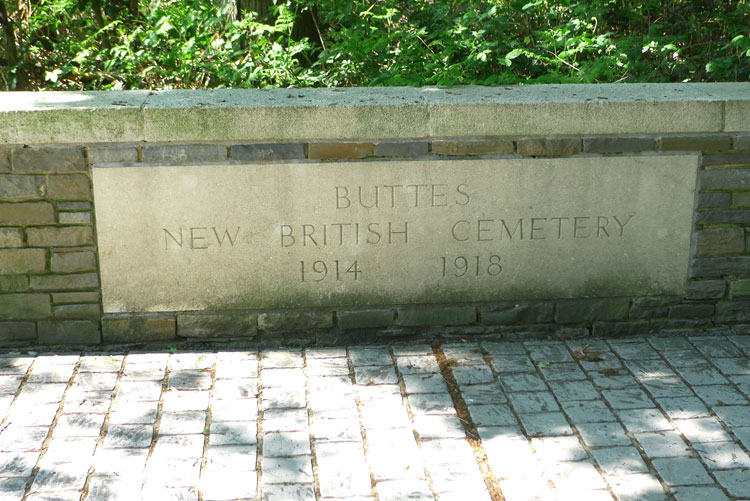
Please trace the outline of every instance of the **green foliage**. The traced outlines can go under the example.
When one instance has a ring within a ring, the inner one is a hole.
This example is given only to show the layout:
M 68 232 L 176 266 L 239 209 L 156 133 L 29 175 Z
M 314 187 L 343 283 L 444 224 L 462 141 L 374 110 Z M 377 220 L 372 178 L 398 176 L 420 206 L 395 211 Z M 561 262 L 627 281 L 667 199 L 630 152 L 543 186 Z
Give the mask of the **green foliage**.
M 142 0 L 136 14 L 120 2 L 101 0 L 31 0 L 28 6 L 12 7 L 12 0 L 1 0 L 8 10 L 16 40 L 5 36 L 0 47 L 0 88 L 62 89 L 181 88 L 300 86 L 430 85 L 609 82 L 750 81 L 750 0 L 409 0 L 271 0 L 273 14 L 260 20 L 253 12 L 234 16 L 234 3 L 202 0 Z M 11 65 L 9 43 L 17 45 L 17 62 Z M 312 19 L 315 29 L 299 29 L 303 21 Z

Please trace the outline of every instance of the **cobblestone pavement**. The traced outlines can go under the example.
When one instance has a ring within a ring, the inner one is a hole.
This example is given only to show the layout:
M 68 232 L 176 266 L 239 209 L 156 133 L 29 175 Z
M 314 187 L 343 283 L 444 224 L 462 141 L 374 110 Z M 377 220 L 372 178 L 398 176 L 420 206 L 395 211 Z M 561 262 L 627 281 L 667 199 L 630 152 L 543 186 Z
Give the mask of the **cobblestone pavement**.
M 480 341 L 437 345 L 364 346 L 299 350 L 82 353 L 58 355 L 10 353 L 0 357 L 0 500 L 224 500 L 243 499 L 292 500 L 461 500 L 699 500 L 750 499 L 750 337 L 706 337 L 655 337 L 610 341 L 498 343 Z

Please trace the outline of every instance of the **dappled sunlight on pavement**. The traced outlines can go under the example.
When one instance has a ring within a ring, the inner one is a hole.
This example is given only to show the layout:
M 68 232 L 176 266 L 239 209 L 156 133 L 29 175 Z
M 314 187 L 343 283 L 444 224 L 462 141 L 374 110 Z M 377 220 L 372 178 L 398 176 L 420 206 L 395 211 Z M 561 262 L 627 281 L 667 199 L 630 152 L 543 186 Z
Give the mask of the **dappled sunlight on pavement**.
M 202 351 L 132 351 L 43 354 L 21 351 L 0 356 L 0 500 L 320 500 L 324 499 L 417 500 L 594 500 L 729 499 L 750 498 L 750 337 L 688 337 L 673 336 L 610 340 L 502 342 L 481 338 L 436 343 L 296 349 L 215 348 Z

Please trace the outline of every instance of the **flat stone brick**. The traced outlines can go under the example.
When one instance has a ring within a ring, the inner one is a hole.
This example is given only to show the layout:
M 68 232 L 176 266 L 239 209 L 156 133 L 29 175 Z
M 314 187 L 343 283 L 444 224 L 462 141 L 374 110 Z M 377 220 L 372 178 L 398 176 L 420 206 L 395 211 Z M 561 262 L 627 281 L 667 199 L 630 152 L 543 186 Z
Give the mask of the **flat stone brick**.
M 448 156 L 463 156 L 512 153 L 516 150 L 513 140 L 503 139 L 469 139 L 467 140 L 433 140 L 431 144 L 431 151 L 436 154 Z
M 32 276 L 30 280 L 30 286 L 32 290 L 45 290 L 56 291 L 78 289 L 87 289 L 96 288 L 100 285 L 97 273 L 86 273 L 84 274 L 48 275 Z
M 680 305 L 676 305 L 669 308 L 669 318 L 707 318 L 713 316 L 714 312 L 714 304 L 682 304 Z
M 29 278 L 23 275 L 7 275 L 5 276 L 0 276 L 0 293 L 19 292 L 29 290 Z
M 338 326 L 343 329 L 351 329 L 374 328 L 390 327 L 394 323 L 395 313 L 393 309 L 363 309 L 359 310 L 338 310 L 336 314 L 338 321 Z
M 228 155 L 227 146 L 216 144 L 193 144 L 189 145 L 179 144 L 169 144 L 167 145 L 151 145 L 143 146 L 142 151 L 143 162 L 154 162 L 177 163 L 179 164 L 218 161 L 226 160 Z
M 11 172 L 10 155 L 9 157 L 10 150 L 0 150 L 0 173 L 5 172 Z
M 688 288 L 686 297 L 689 299 L 716 299 L 721 298 L 724 296 L 726 289 L 726 282 L 722 279 L 718 280 L 708 280 L 692 281 L 688 283 Z
M 712 228 L 701 230 L 697 232 L 696 252 L 696 257 L 713 257 L 717 256 L 743 253 L 745 249 L 745 232 L 743 228 L 735 227 L 723 227 L 721 228 Z
M 32 202 L 28 203 L 0 203 L 0 224 L 13 225 L 22 225 L 55 224 L 54 208 L 51 203 L 44 202 Z
M 46 258 L 44 249 L 0 249 L 0 274 L 16 274 L 35 273 L 44 272 L 46 265 Z
M 524 324 L 535 323 L 545 323 L 553 321 L 553 317 L 554 303 L 523 303 L 521 304 L 505 304 L 480 306 L 479 311 L 482 324 L 513 324 L 520 323 Z
M 627 337 L 647 334 L 650 330 L 649 322 L 644 321 L 637 321 L 633 322 L 597 322 L 592 325 L 592 335 L 595 337 Z
M 701 320 L 697 319 L 671 319 L 655 319 L 651 321 L 651 327 L 654 332 L 667 331 L 676 331 L 681 334 L 687 334 L 691 331 L 703 329 L 710 326 L 710 319 L 705 319 Z
M 330 312 L 279 311 L 276 312 L 267 312 L 258 314 L 257 320 L 259 329 L 271 332 L 288 331 L 329 328 L 333 326 L 333 314 Z
M 58 209 L 63 211 L 70 210 L 75 210 L 92 209 L 92 203 L 85 201 L 61 201 L 56 204 Z
M 55 251 L 52 255 L 51 262 L 52 272 L 76 272 L 96 270 L 96 259 L 94 251 L 85 251 L 63 252 Z
M 750 269 L 750 257 L 722 257 L 720 258 L 709 258 L 695 259 L 693 263 L 692 272 L 692 277 L 716 277 L 733 274 L 747 274 Z
M 150 341 L 169 340 L 175 339 L 177 323 L 175 317 L 171 315 L 157 315 L 122 316 L 104 316 L 101 320 L 103 341 L 107 343 L 124 343 Z
M 530 138 L 517 140 L 517 149 L 519 154 L 524 156 L 543 157 L 562 157 L 574 155 L 580 153 L 582 148 L 582 143 L 581 139 L 558 138 Z
M 46 294 L 11 294 L 7 295 L 0 295 L 0 319 L 16 320 L 35 319 L 46 318 L 50 316 L 51 310 L 50 297 Z
M 557 305 L 555 316 L 556 323 L 581 323 L 588 324 L 598 321 L 605 321 L 618 320 L 627 318 L 630 307 L 630 299 L 612 299 L 584 300 L 561 301 Z
M 311 159 L 356 159 L 374 156 L 375 152 L 375 145 L 372 143 L 308 143 L 307 148 L 307 157 Z
M 750 150 L 750 135 L 737 135 L 732 138 L 733 145 L 733 149 L 739 151 L 746 150 Z
M 106 163 L 132 163 L 138 161 L 138 151 L 136 146 L 100 146 L 96 147 L 89 147 L 87 150 L 87 156 L 89 164 Z
M 698 194 L 698 202 L 697 204 L 698 208 L 727 208 L 731 205 L 738 205 L 733 202 L 733 195 L 727 192 L 703 192 Z
M 70 304 L 93 303 L 99 303 L 100 299 L 100 295 L 99 292 L 69 292 L 65 293 L 52 293 L 52 300 L 53 304 Z
M 190 313 L 179 313 L 177 317 L 177 333 L 179 337 L 190 338 L 237 337 L 251 337 L 257 335 L 257 315 L 246 313 L 220 313 L 212 314 Z
M 87 225 L 92 223 L 92 216 L 91 212 L 60 212 L 58 214 L 59 224 L 78 225 Z
M 91 227 L 76 226 L 78 227 L 65 227 L 59 228 L 55 227 L 31 228 L 27 230 L 28 242 L 30 247 L 62 247 L 92 245 L 94 244 L 93 231 Z
M 750 189 L 750 169 L 746 168 L 715 168 L 704 170 L 699 173 L 701 190 L 737 190 Z
M 730 293 L 731 297 L 745 297 L 750 296 L 750 279 L 740 279 L 738 280 L 734 280 L 729 283 L 730 289 Z
M 731 205 L 735 207 L 750 207 L 750 192 L 735 192 L 731 194 Z
M 666 297 L 643 297 L 634 299 L 630 311 L 630 319 L 643 319 L 661 317 L 666 317 L 668 314 L 668 306 L 679 303 L 680 299 L 678 298 Z
M 241 160 L 245 161 L 250 160 L 272 160 L 301 159 L 305 158 L 305 147 L 304 143 L 257 143 L 259 144 L 235 145 L 231 145 L 231 156 L 232 160 Z
M 74 200 L 81 199 L 91 199 L 91 183 L 87 174 L 69 174 L 67 175 L 51 175 L 47 177 L 47 194 L 50 199 L 61 200 L 70 199 Z
M 101 315 L 100 306 L 97 304 L 79 304 L 81 305 L 72 304 L 70 305 L 59 305 L 53 307 L 53 315 L 55 318 L 76 319 L 94 318 L 98 319 Z
M 750 210 L 722 210 L 718 211 L 701 211 L 696 214 L 695 221 L 698 224 L 713 224 L 750 223 Z
M 419 142 L 381 142 L 376 145 L 376 156 L 391 157 L 413 157 L 425 155 L 429 153 L 429 143 L 425 141 Z
M 0 322 L 0 343 L 7 343 L 29 341 L 34 341 L 36 338 L 36 325 L 32 322 Z
M 12 150 L 12 164 L 14 172 L 85 172 L 87 169 L 84 156 L 84 149 L 81 147 L 64 147 L 60 148 L 20 148 Z
M 716 315 L 717 321 L 737 322 L 738 321 L 750 321 L 750 301 L 720 301 L 716 303 Z
M 7 248 L 15 248 L 23 246 L 23 234 L 21 229 L 15 228 L 0 228 L 0 249 Z
M 437 326 L 466 325 L 475 323 L 477 319 L 476 308 L 473 306 L 454 306 L 446 305 L 444 306 L 424 306 L 404 307 L 398 309 L 398 324 L 402 326 Z
M 38 327 L 39 333 L 38 340 L 40 344 L 98 344 L 101 340 L 99 322 L 87 320 L 62 320 L 60 321 L 43 321 L 39 322 Z
M 731 136 L 727 135 L 684 135 L 680 136 L 661 137 L 661 151 L 673 151 L 677 150 L 682 151 L 728 151 L 731 147 Z
M 0 177 L 0 200 L 25 199 L 42 199 L 46 192 L 45 176 L 39 176 L 17 175 L 2 174 Z
M 726 154 L 703 155 L 702 160 L 702 164 L 705 166 L 732 165 L 750 165 L 750 154 L 746 153 L 730 153 Z
M 654 150 L 655 140 L 653 137 L 599 137 L 597 138 L 584 138 L 583 143 L 583 151 L 592 153 L 615 152 L 628 152 L 647 151 Z

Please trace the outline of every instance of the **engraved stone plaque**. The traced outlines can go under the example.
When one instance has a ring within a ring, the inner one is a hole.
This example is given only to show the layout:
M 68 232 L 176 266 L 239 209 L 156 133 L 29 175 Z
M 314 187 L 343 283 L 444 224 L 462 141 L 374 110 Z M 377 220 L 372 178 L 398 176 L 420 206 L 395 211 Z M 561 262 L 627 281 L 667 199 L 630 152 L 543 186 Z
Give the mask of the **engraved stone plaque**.
M 698 155 L 649 155 L 622 157 L 579 157 L 560 159 L 510 159 L 275 163 L 174 166 L 96 165 L 93 172 L 104 309 L 105 313 L 367 305 L 683 294 L 686 290 Z

